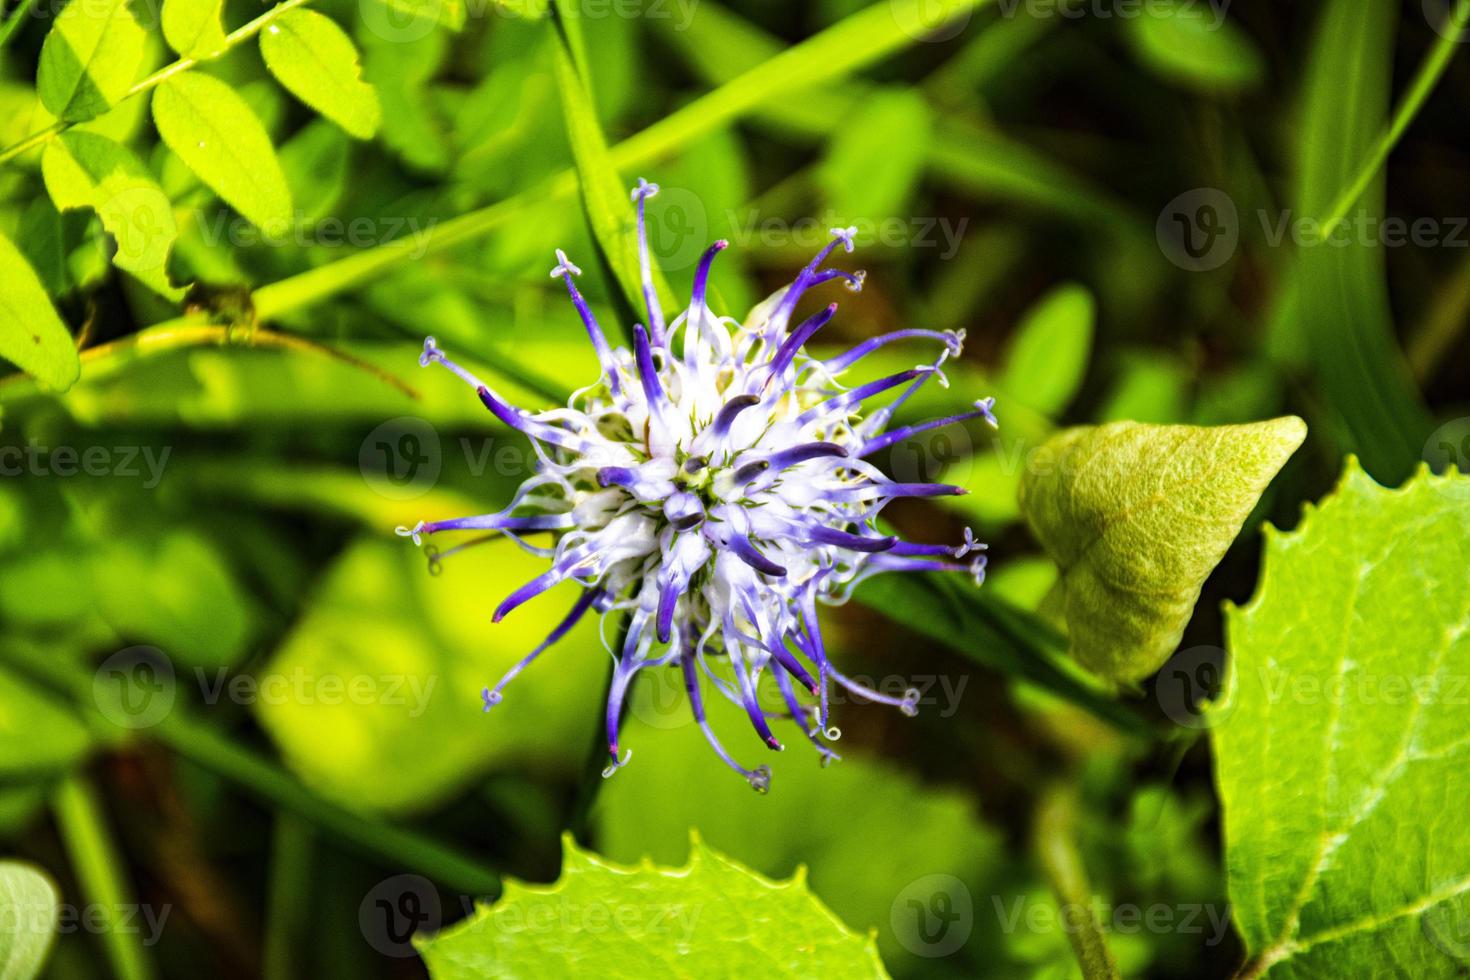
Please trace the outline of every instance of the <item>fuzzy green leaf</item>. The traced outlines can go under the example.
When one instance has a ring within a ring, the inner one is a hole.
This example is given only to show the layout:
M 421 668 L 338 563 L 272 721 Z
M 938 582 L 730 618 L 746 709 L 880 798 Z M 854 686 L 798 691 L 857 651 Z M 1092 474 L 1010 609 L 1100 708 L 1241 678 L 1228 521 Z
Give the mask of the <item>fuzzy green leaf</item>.
M 164 142 L 201 180 L 250 221 L 265 229 L 288 227 L 292 219 L 292 204 L 289 190 L 270 139 L 258 118 L 235 90 L 218 79 L 198 71 L 177 74 L 159 85 L 152 102 L 154 120 Z
M 1218 564 L 1270 480 L 1304 439 L 1306 430 L 1300 418 L 1286 417 L 1262 423 L 1222 427 L 1158 426 L 1126 422 L 1066 430 L 1048 441 L 1021 479 L 1020 506 L 1036 536 L 1062 571 L 1058 588 L 1075 659 L 1087 669 L 1116 682 L 1132 682 L 1152 674 L 1174 650 L 1208 574 Z
M 102 115 L 132 87 L 144 57 L 145 32 L 135 19 L 127 0 L 78 0 L 69 4 L 57 17 L 43 44 L 37 71 L 37 92 L 46 110 L 65 122 L 81 122 Z
M 1351 460 L 1340 486 L 1290 534 L 1268 531 L 1261 583 L 1247 607 L 1226 609 L 1230 664 L 1224 698 L 1209 711 L 1224 825 L 1231 908 L 1252 960 L 1245 973 L 1286 977 L 1463 977 L 1470 948 L 1470 842 L 1463 825 L 1470 784 L 1470 742 L 1465 733 L 1465 703 L 1470 653 L 1470 477 L 1421 473 L 1397 492 L 1380 487 Z
M 260 34 L 260 46 L 263 59 L 271 72 L 291 93 L 359 139 L 370 139 L 377 130 L 382 117 L 376 89 L 363 80 L 358 52 L 352 41 L 337 23 L 323 14 L 299 8 L 283 14 Z
M 127 148 L 103 136 L 75 130 L 62 134 L 48 144 L 42 160 L 42 171 L 48 194 L 59 210 L 89 208 L 97 212 L 105 230 L 115 238 L 117 249 L 112 261 L 117 267 L 128 271 L 162 295 L 173 297 L 180 292 L 169 283 L 165 268 L 169 254 L 179 235 L 171 204 L 151 173 Z
M 1265 61 L 1254 41 L 1228 18 L 1226 6 L 1194 3 L 1189 0 L 1167 0 L 1154 5 L 1147 16 L 1129 18 L 1126 23 L 1128 38 L 1139 61 L 1163 78 L 1180 82 L 1207 91 L 1230 93 L 1257 87 L 1265 74 Z
M 165 39 L 171 48 L 183 57 L 206 59 L 220 52 L 226 46 L 226 38 L 222 25 L 223 0 L 164 0 L 161 17 L 161 26 Z
M 0 232 L 0 356 L 12 362 L 50 388 L 65 391 L 80 377 L 80 363 L 74 339 L 54 309 L 38 276 L 11 240 Z
M 804 869 L 788 882 L 774 882 L 747 870 L 694 839 L 686 869 L 658 869 L 648 862 L 636 868 L 621 867 L 579 849 L 568 833 L 561 879 L 550 886 L 527 885 L 508 879 L 501 899 L 456 926 L 417 942 L 434 980 L 453 980 L 572 975 L 626 978 L 657 976 L 887 977 L 872 940 L 850 931 L 807 890 Z M 538 923 L 560 921 L 568 908 L 578 910 L 581 929 L 539 928 Z
M 31 865 L 8 860 L 0 862 L 0 914 L 4 914 L 4 922 L 0 924 L 0 980 L 28 980 L 39 975 L 54 939 L 59 915 L 59 895 L 50 878 Z

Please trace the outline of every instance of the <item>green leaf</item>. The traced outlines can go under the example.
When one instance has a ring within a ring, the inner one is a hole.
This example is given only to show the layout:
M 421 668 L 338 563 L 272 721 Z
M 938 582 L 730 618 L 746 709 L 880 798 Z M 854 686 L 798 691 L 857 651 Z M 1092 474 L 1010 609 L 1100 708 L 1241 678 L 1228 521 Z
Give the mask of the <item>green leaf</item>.
M 9 238 L 0 232 L 0 355 L 33 376 L 45 386 L 57 390 L 68 389 L 80 376 L 80 362 L 74 339 L 54 309 L 43 285 L 33 269 Z
M 91 743 L 91 738 L 71 707 L 38 690 L 35 685 L 4 669 L 0 669 L 0 777 L 15 782 L 49 775 L 74 766 L 84 758 Z M 9 638 L 5 643 L 7 648 L 27 641 Z M 53 644 L 46 652 L 53 656 L 57 653 Z
M 1325 243 L 1305 245 L 1296 252 L 1296 272 L 1301 292 L 1296 323 L 1331 408 L 1345 423 L 1349 449 L 1360 455 L 1366 468 L 1380 479 L 1398 483 L 1415 467 L 1432 425 L 1395 338 L 1386 267 L 1388 248 L 1368 237 L 1385 216 L 1385 177 L 1379 173 L 1353 209 L 1349 222 Z M 1399 5 L 1391 0 L 1331 0 L 1321 12 L 1305 78 L 1304 107 L 1299 125 L 1297 213 L 1315 218 L 1326 216 L 1342 189 L 1350 183 L 1387 123 Z
M 1139 60 L 1161 77 L 1190 85 L 1206 91 L 1232 93 L 1259 86 L 1265 73 L 1264 59 L 1252 39 L 1227 18 L 1227 6 L 1195 3 L 1190 0 L 1165 0 L 1152 4 L 1147 14 L 1127 19 L 1128 38 Z
M 292 204 L 288 188 L 267 133 L 243 99 L 226 83 L 196 70 L 175 75 L 163 82 L 154 93 L 152 106 L 155 123 L 164 142 L 203 182 L 250 221 L 266 230 L 287 228 L 292 220 Z
M 183 57 L 205 60 L 222 51 L 226 44 L 226 37 L 222 26 L 223 0 L 164 0 L 161 17 L 161 25 L 164 37 L 171 48 Z
M 1090 292 L 1081 285 L 1065 285 L 1052 291 L 1033 306 L 1019 326 L 1003 360 L 1004 367 L 998 380 L 1000 388 L 1021 394 L 1030 408 L 1049 416 L 1055 416 L 1065 409 L 1075 395 L 1085 373 L 1093 339 L 1096 305 Z
M 285 12 L 260 34 L 261 54 L 269 70 L 291 93 L 359 139 L 370 139 L 378 129 L 381 113 L 376 88 L 363 81 L 358 52 L 348 35 L 331 18 L 311 10 L 298 8 Z
M 86 132 L 69 131 L 49 142 L 42 158 L 42 170 L 48 194 L 61 211 L 88 207 L 98 213 L 105 230 L 114 237 L 117 249 L 112 263 L 132 274 L 164 296 L 174 298 L 181 292 L 170 284 L 166 270 L 169 253 L 179 234 L 170 202 L 148 169 L 125 147 L 105 137 Z
M 860 221 L 871 222 L 907 213 L 906 207 L 922 173 L 931 130 L 931 114 L 926 100 L 915 91 L 897 90 L 877 93 L 835 132 L 826 157 L 815 173 L 829 205 L 835 210 L 837 223 Z
M 502 540 L 448 558 L 442 576 L 430 576 L 423 555 L 401 538 L 364 541 L 349 549 L 327 573 L 303 617 L 260 675 L 264 678 L 284 678 L 305 696 L 262 698 L 256 711 L 290 767 L 321 792 L 355 807 L 393 811 L 418 810 L 450 796 L 494 765 L 531 764 L 544 774 L 580 766 L 587 719 L 596 716 L 608 663 L 591 616 L 558 643 L 554 654 L 518 679 L 492 714 L 484 714 L 479 692 L 537 646 L 564 616 L 571 602 L 566 592 L 554 592 L 498 625 L 491 625 L 484 606 L 486 596 L 503 596 L 545 569 L 545 563 Z
M 1381 488 L 1350 459 L 1342 483 L 1290 534 L 1269 529 L 1260 586 L 1247 607 L 1226 609 L 1229 664 L 1225 696 L 1208 712 L 1221 799 L 1231 908 L 1251 958 L 1248 975 L 1462 977 L 1470 948 L 1470 839 L 1463 831 L 1465 801 L 1470 798 L 1470 739 L 1465 738 L 1465 680 L 1470 668 L 1470 479 L 1454 473 L 1438 478 L 1424 470 L 1398 491 Z
M 1266 422 L 1222 427 L 1160 426 L 1123 422 L 1065 430 L 1047 442 L 1021 479 L 1020 507 L 1037 538 L 1062 571 L 1059 587 L 1073 655 L 1083 667 L 1115 682 L 1132 682 L 1152 674 L 1173 653 L 1207 576 L 1224 555 L 1268 483 L 1305 438 L 1305 424 L 1294 416 Z
M 127 0 L 75 0 L 60 12 L 43 44 L 37 71 L 37 92 L 46 109 L 64 122 L 80 122 L 100 116 L 124 96 L 133 85 L 144 56 L 145 32 L 135 19 Z
M 804 871 L 788 882 L 774 882 L 749 871 L 693 838 L 688 866 L 681 869 L 618 866 L 578 848 L 567 833 L 562 877 L 553 886 L 527 885 L 507 878 L 504 893 L 493 906 L 481 906 L 472 918 L 417 943 L 434 980 L 460 980 L 579 974 L 616 978 L 658 976 L 887 977 L 872 940 L 850 931 L 807 890 Z M 558 920 L 568 909 L 607 914 L 608 928 L 540 929 L 533 923 Z
M 555 72 L 580 185 L 583 204 L 596 241 L 639 322 L 646 320 L 636 229 L 636 211 L 629 199 L 629 186 L 617 173 L 581 70 L 573 33 L 578 25 L 560 14 L 556 17 L 557 33 Z M 673 296 L 657 265 L 651 265 L 652 277 L 658 301 L 666 311 L 674 308 Z
M 0 912 L 5 918 L 0 934 L 0 980 L 28 980 L 39 975 L 55 937 L 60 911 L 60 897 L 54 884 L 46 874 L 31 865 L 15 861 L 0 861 Z

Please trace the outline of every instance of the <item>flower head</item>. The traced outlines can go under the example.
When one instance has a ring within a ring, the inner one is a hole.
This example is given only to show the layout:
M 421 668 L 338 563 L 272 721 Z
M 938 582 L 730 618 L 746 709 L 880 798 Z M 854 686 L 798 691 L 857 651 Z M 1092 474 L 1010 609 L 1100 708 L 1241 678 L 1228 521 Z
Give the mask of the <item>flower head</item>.
M 863 687 L 840 672 L 826 654 L 816 604 L 842 602 L 865 576 L 892 571 L 957 570 L 983 579 L 986 549 L 968 531 L 958 546 L 908 543 L 878 528 L 879 512 L 893 499 L 959 494 L 953 485 L 891 481 L 868 458 L 916 433 L 975 417 L 995 425 L 991 398 L 958 415 L 887 431 L 895 410 L 930 378 L 945 384 L 941 366 L 960 352 L 964 332 L 907 329 L 879 335 L 825 361 L 808 355 L 804 346 L 835 315 L 835 303 L 792 326 L 793 311 L 807 291 L 835 279 L 860 290 L 864 274 L 823 267 L 836 248 L 852 252 L 855 229 L 832 229 L 832 240 L 790 283 L 757 306 L 743 322 L 714 314 L 705 301 L 711 264 L 728 243 L 718 240 L 702 255 L 688 307 L 666 324 L 651 279 L 642 205 L 658 188 L 641 180 L 635 191 L 647 324 L 634 327 L 632 349 L 611 347 L 574 283 L 580 270 L 559 250 L 551 276 L 563 280 L 602 367 L 596 382 L 573 395 L 566 407 L 534 414 L 515 408 L 427 339 L 420 364 L 440 364 L 470 384 L 492 414 L 533 441 L 537 469 L 502 512 L 397 529 L 414 538 L 454 530 L 498 531 L 551 562 L 549 569 L 505 598 L 494 612 L 495 621 L 561 581 L 575 581 L 584 591 L 552 635 L 483 694 L 486 710 L 499 703 L 508 682 L 592 610 L 627 614 L 626 637 L 615 656 L 606 718 L 611 774 L 620 765 L 619 730 L 625 696 L 637 672 L 654 667 L 681 670 L 693 715 L 718 757 L 763 792 L 769 784 L 769 768 L 744 766 L 726 751 L 707 721 L 703 698 L 710 687 L 743 708 L 766 746 L 781 749 L 769 721 L 789 717 L 828 762 L 833 756 L 827 706 L 830 684 L 914 714 L 918 692 L 897 699 Z M 939 342 L 933 362 L 858 386 L 845 388 L 837 379 L 863 358 L 891 342 Z M 772 713 L 761 705 L 760 684 L 772 677 L 787 711 Z M 526 540 L 543 532 L 553 536 L 546 546 Z M 804 703 L 796 688 L 804 688 L 817 703 Z

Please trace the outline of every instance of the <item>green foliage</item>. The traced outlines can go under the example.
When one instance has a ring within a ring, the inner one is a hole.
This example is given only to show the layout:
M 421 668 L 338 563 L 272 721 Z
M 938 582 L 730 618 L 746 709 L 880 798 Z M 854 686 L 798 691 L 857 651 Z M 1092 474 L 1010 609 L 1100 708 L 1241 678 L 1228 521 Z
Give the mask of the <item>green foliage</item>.
M 77 380 L 80 372 L 79 356 L 70 333 L 53 308 L 45 287 L 25 258 L 8 237 L 0 232 L 0 354 L 34 376 L 44 385 L 57 390 L 65 390 Z
M 1290 533 L 1269 532 L 1260 585 L 1248 606 L 1228 609 L 1227 626 L 1231 663 L 1225 696 L 1211 711 L 1232 908 L 1251 957 L 1250 976 L 1371 976 L 1399 972 L 1421 977 L 1453 977 L 1463 974 L 1470 906 L 1470 843 L 1461 831 L 1464 800 L 1470 795 L 1463 708 L 1470 654 L 1466 617 L 1470 604 L 1470 479 L 1454 474 L 1437 478 L 1424 471 L 1396 492 L 1379 487 L 1351 459 L 1340 485 Z
M 1003 390 L 1017 393 L 1029 408 L 1048 416 L 1058 416 L 1075 396 L 1086 371 L 1095 325 L 1096 303 L 1085 287 L 1069 285 L 1056 288 L 1032 307 L 1018 326 L 1002 360 L 1003 368 L 997 383 Z
M 376 89 L 362 80 L 357 50 L 350 39 L 334 21 L 323 15 L 304 8 L 285 12 L 260 34 L 261 55 L 272 74 L 293 94 L 359 139 L 370 139 L 378 129 L 381 114 Z
M 1175 649 L 1207 576 L 1218 563 L 1269 482 L 1307 435 L 1301 419 L 1289 417 L 1258 424 L 1209 428 L 1121 423 L 1067 430 L 1050 440 L 1021 480 L 1020 505 L 1034 533 L 1061 570 L 1059 599 L 1070 637 L 1072 654 L 1081 665 L 1109 680 L 1128 684 L 1154 673 Z
M 161 30 L 170 47 L 180 55 L 203 60 L 214 56 L 226 46 L 226 38 L 222 24 L 223 0 L 164 0 L 161 16 Z
M 59 916 L 60 897 L 52 880 L 35 866 L 15 861 L 0 861 L 0 909 L 4 910 L 6 921 L 0 932 L 0 980 L 30 980 L 39 975 L 52 945 Z
M 870 221 L 903 213 L 921 175 L 931 129 L 930 111 L 925 100 L 916 93 L 905 91 L 882 92 L 860 110 L 846 127 L 835 133 L 826 157 L 814 175 L 839 221 Z
M 101 0 L 69 3 L 57 18 L 43 45 L 37 72 L 37 94 L 48 111 L 65 122 L 81 122 L 98 117 L 108 110 L 132 87 L 144 57 L 145 33 L 135 18 L 128 0 Z
M 418 942 L 434 980 L 462 980 L 554 974 L 567 971 L 617 978 L 662 975 L 805 977 L 822 976 L 887 977 L 872 941 L 850 931 L 808 891 L 803 870 L 786 882 L 773 882 L 747 870 L 693 838 L 688 866 L 678 869 L 618 866 L 580 849 L 568 833 L 561 879 L 552 886 L 534 886 L 508 880 L 501 899 L 461 924 Z M 558 919 L 568 909 L 577 910 L 581 929 L 539 929 L 536 923 Z
M 1162 77 L 1195 86 L 1204 90 L 1230 93 L 1258 87 L 1265 76 L 1264 59 L 1252 39 L 1226 17 L 1227 8 L 1184 2 L 1154 3 L 1147 15 L 1128 19 L 1129 38 L 1139 59 Z
M 97 213 L 105 230 L 112 235 L 117 246 L 112 263 L 129 272 L 163 296 L 176 299 L 181 292 L 170 284 L 166 269 L 169 255 L 179 234 L 170 201 L 149 171 L 127 148 L 103 136 L 81 131 L 70 131 L 47 144 L 42 160 L 42 171 L 49 196 L 60 211 L 85 207 Z
M 153 117 L 162 141 L 207 185 L 252 223 L 263 228 L 289 228 L 293 217 L 290 193 L 268 134 L 245 101 L 223 81 L 198 71 L 176 75 L 158 86 L 152 102 Z

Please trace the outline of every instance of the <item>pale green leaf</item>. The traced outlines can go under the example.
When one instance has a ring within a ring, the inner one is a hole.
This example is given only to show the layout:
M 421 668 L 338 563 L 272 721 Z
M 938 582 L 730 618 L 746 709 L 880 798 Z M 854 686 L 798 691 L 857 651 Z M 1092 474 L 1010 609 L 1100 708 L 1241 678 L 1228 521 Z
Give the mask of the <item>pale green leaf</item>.
M 1081 285 L 1066 285 L 1053 290 L 1031 308 L 1017 330 L 1004 357 L 999 386 L 1024 398 L 1028 406 L 1046 415 L 1055 416 L 1067 406 L 1075 395 L 1085 373 L 1092 345 L 1096 305 L 1091 293 Z
M 162 139 L 199 178 L 237 211 L 261 228 L 281 230 L 292 222 L 292 201 L 274 149 L 259 120 L 236 91 L 218 79 L 196 70 L 175 75 L 158 86 L 152 104 L 154 119 Z
M 1466 736 L 1464 703 L 1470 652 L 1470 479 L 1455 473 L 1438 478 L 1423 471 L 1397 492 L 1379 487 L 1351 459 L 1341 484 L 1289 534 L 1269 530 L 1260 586 L 1246 608 L 1227 608 L 1229 667 L 1224 698 L 1208 710 L 1223 813 L 1230 905 L 1251 959 L 1244 973 L 1277 977 L 1461 977 L 1470 951 L 1470 839 L 1463 830 L 1470 791 L 1470 740 Z
M 183 57 L 206 59 L 213 56 L 225 47 L 226 39 L 222 24 L 223 0 L 164 0 L 161 17 L 161 26 L 165 39 L 171 48 Z
M 495 764 L 533 764 L 545 773 L 580 766 L 587 719 L 596 715 L 607 666 L 594 617 L 588 617 L 556 645 L 555 663 L 543 662 L 515 681 L 495 711 L 485 715 L 479 693 L 540 643 L 566 613 L 574 599 L 558 589 L 493 626 L 484 607 L 488 596 L 503 596 L 545 569 L 544 562 L 506 542 L 489 543 L 446 560 L 442 576 L 430 576 L 423 554 L 402 538 L 365 541 L 349 549 L 327 574 L 307 612 L 259 676 L 285 679 L 300 696 L 262 698 L 256 710 L 289 766 L 321 792 L 355 807 L 396 811 L 420 809 L 453 794 Z
M 260 34 L 260 46 L 263 59 L 273 75 L 295 96 L 357 138 L 368 139 L 378 130 L 381 114 L 376 88 L 363 81 L 358 52 L 348 35 L 330 18 L 314 11 L 298 8 L 281 15 Z
M 5 918 L 0 924 L 0 980 L 30 980 L 40 974 L 55 937 L 60 911 L 60 897 L 54 884 L 48 876 L 29 864 L 7 860 L 0 862 L 0 914 Z
M 1194 2 L 1190 0 L 1154 0 L 1147 14 L 1126 19 L 1128 37 L 1139 60 L 1162 78 L 1181 82 L 1204 90 L 1230 93 L 1258 86 L 1265 74 L 1264 59 L 1252 39 L 1227 17 L 1227 5 Z
M 490 980 L 494 978 L 579 975 L 618 978 L 665 976 L 834 977 L 887 977 L 872 940 L 850 931 L 808 891 L 802 871 L 788 882 L 775 882 L 751 872 L 694 839 L 687 868 L 621 867 L 579 849 L 567 834 L 562 876 L 553 886 L 528 885 L 507 878 L 504 893 L 494 905 L 480 907 L 474 916 L 418 944 L 434 980 Z M 533 923 L 558 920 L 568 909 L 607 911 L 609 928 L 540 929 Z
M 1304 439 L 1306 430 L 1300 418 L 1286 417 L 1249 425 L 1212 427 L 1159 426 L 1125 422 L 1066 430 L 1047 442 L 1022 476 L 1020 506 L 1035 535 L 1061 570 L 1060 597 L 1074 657 L 1082 666 L 1112 681 L 1133 682 L 1155 672 L 1175 649 L 1207 576 L 1222 558 L 1268 483 Z
M 907 213 L 906 206 L 922 173 L 928 152 L 931 124 L 930 111 L 924 98 L 915 91 L 898 90 L 876 93 L 834 134 L 825 159 L 814 174 L 839 223 L 872 222 Z
M 106 231 L 113 236 L 117 247 L 112 263 L 133 274 L 163 296 L 174 297 L 180 292 L 167 280 L 166 265 L 171 248 L 179 236 L 171 204 L 148 169 L 126 147 L 97 134 L 70 131 L 49 142 L 42 158 L 42 170 L 48 194 L 60 210 L 89 208 L 97 212 Z
M 134 17 L 127 0 L 76 0 L 61 11 L 44 41 L 37 70 L 37 91 L 46 110 L 65 122 L 79 122 L 98 117 L 124 96 L 134 83 L 144 56 L 145 33 Z
M 9 238 L 0 232 L 0 356 L 12 362 L 49 388 L 64 391 L 80 377 L 80 363 L 74 339 L 54 309 L 43 285 L 33 269 Z

